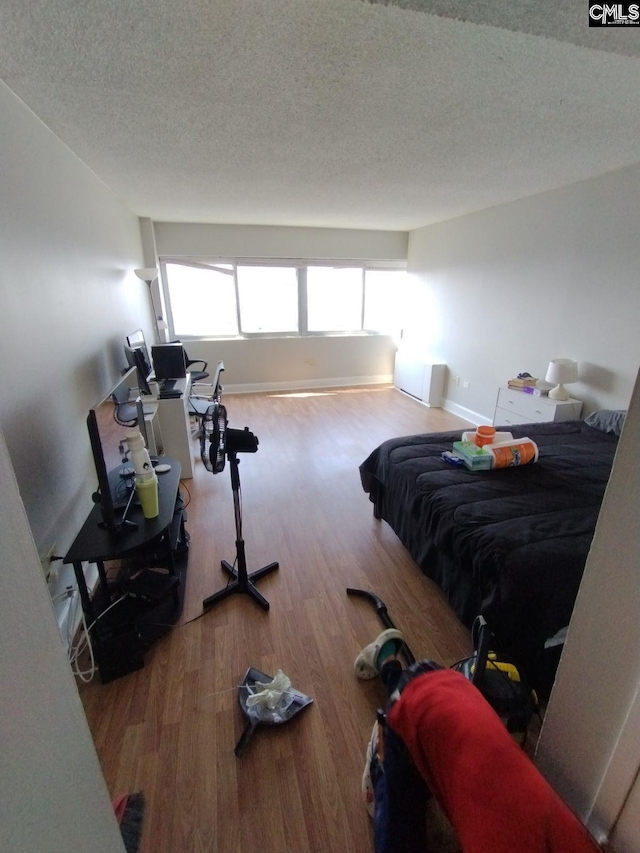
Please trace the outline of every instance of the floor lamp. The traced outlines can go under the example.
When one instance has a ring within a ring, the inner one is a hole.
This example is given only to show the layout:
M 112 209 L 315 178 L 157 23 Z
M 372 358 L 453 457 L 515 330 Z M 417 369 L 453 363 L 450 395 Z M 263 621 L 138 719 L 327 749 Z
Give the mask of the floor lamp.
M 156 312 L 151 287 L 154 281 L 158 278 L 159 272 L 157 267 L 151 268 L 143 268 L 135 269 L 134 272 L 138 278 L 145 282 L 148 285 L 156 334 L 156 339 L 159 344 L 161 342 L 158 318 Z

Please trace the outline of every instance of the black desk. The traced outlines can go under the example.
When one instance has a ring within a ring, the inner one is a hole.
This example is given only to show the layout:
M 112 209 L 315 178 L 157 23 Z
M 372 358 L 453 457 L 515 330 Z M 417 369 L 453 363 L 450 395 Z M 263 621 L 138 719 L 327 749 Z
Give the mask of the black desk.
M 186 557 L 187 537 L 184 527 L 184 515 L 178 489 L 182 468 L 177 460 L 163 458 L 162 462 L 171 465 L 170 471 L 158 475 L 158 491 L 159 513 L 155 519 L 145 519 L 140 506 L 134 500 L 126 517 L 136 524 L 137 528 L 124 527 L 117 536 L 101 526 L 102 517 L 100 505 L 94 506 L 64 559 L 64 563 L 72 563 L 101 679 L 105 682 L 141 666 L 143 648 L 165 630 L 143 631 L 145 622 L 167 630 L 179 617 L 182 603 L 180 589 L 184 589 L 184 574 L 187 565 L 177 565 L 176 552 Z M 154 565 L 167 569 L 166 575 L 152 574 L 158 593 L 158 601 L 136 594 L 134 585 L 128 590 L 126 582 L 114 584 L 108 580 L 105 565 L 106 561 L 123 560 L 138 569 L 144 569 L 146 559 L 151 554 Z M 96 562 L 100 583 L 92 598 L 88 591 L 82 567 L 83 562 Z M 108 474 L 113 485 L 122 483 L 120 472 L 124 465 Z M 119 602 L 106 614 L 106 609 L 126 593 L 127 599 Z M 170 592 L 173 603 L 168 611 L 165 600 Z

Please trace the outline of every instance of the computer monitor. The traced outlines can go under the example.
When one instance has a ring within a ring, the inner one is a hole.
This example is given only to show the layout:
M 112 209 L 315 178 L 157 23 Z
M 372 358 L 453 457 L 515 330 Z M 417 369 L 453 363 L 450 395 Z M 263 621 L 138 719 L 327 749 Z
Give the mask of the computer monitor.
M 137 378 L 137 385 L 142 395 L 151 395 L 152 393 L 149 383 L 149 377 L 151 373 L 150 367 L 144 356 L 144 351 L 142 348 L 134 349 L 128 346 L 124 346 L 124 352 L 129 368 L 136 368 Z
M 147 422 L 145 416 L 145 410 L 142 401 L 139 397 L 136 402 L 136 407 L 138 426 L 140 432 L 143 437 L 144 443 L 148 450 L 150 447 L 149 436 L 149 432 L 147 428 Z
M 151 372 L 153 367 L 148 346 L 147 345 L 142 329 L 139 329 L 127 335 L 126 342 L 127 346 L 134 350 L 141 350 L 143 354 L 145 362 L 148 367 L 147 374 L 148 377 Z
M 145 339 L 142 329 L 138 329 L 127 336 L 126 340 L 125 353 L 129 367 L 136 367 L 138 371 L 138 385 L 142 394 L 151 394 L 148 382 L 152 372 L 152 365 Z
M 132 477 L 129 481 L 122 480 L 117 473 L 109 477 L 110 467 L 113 463 L 107 454 L 111 450 L 105 429 L 105 418 L 113 418 L 107 411 L 110 405 L 103 403 L 89 411 L 87 418 L 87 425 L 92 453 L 98 482 L 98 489 L 94 495 L 94 501 L 100 505 L 101 513 L 100 525 L 114 535 L 120 535 L 131 529 L 136 529 L 137 525 L 127 519 L 127 514 L 131 506 L 134 493 Z
M 179 343 L 171 343 L 154 346 L 152 348 L 152 355 L 155 378 L 158 380 L 170 380 L 184 378 L 187 372 L 186 355 L 183 346 Z
M 145 352 L 145 355 L 148 362 L 149 358 L 148 349 L 142 329 L 138 329 L 127 336 L 127 345 L 134 349 L 142 348 Z

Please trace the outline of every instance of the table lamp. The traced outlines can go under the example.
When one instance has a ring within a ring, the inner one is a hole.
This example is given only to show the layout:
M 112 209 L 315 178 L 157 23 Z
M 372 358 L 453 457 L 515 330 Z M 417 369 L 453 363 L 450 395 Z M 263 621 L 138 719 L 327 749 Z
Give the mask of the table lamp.
M 563 401 L 569 399 L 569 394 L 563 385 L 578 381 L 578 369 L 577 362 L 570 359 L 562 358 L 550 361 L 546 376 L 546 381 L 550 383 L 555 383 L 555 387 L 549 391 L 548 397 L 555 400 Z

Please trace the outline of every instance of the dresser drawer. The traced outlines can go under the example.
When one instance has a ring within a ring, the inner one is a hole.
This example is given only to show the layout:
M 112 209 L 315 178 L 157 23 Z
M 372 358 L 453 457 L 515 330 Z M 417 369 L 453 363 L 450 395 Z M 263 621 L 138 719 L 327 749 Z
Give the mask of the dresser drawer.
M 510 389 L 500 389 L 497 404 L 497 408 L 516 416 L 517 420 L 511 420 L 511 423 L 538 422 L 553 421 L 556 405 L 545 398 L 531 395 Z
M 560 401 L 545 397 L 534 396 L 521 391 L 508 388 L 500 388 L 494 416 L 494 426 L 503 426 L 527 423 L 538 423 L 579 419 L 582 409 L 582 402 L 571 398 L 566 401 Z
M 498 427 L 511 426 L 530 422 L 530 420 L 513 412 L 497 407 L 495 411 L 493 426 Z

